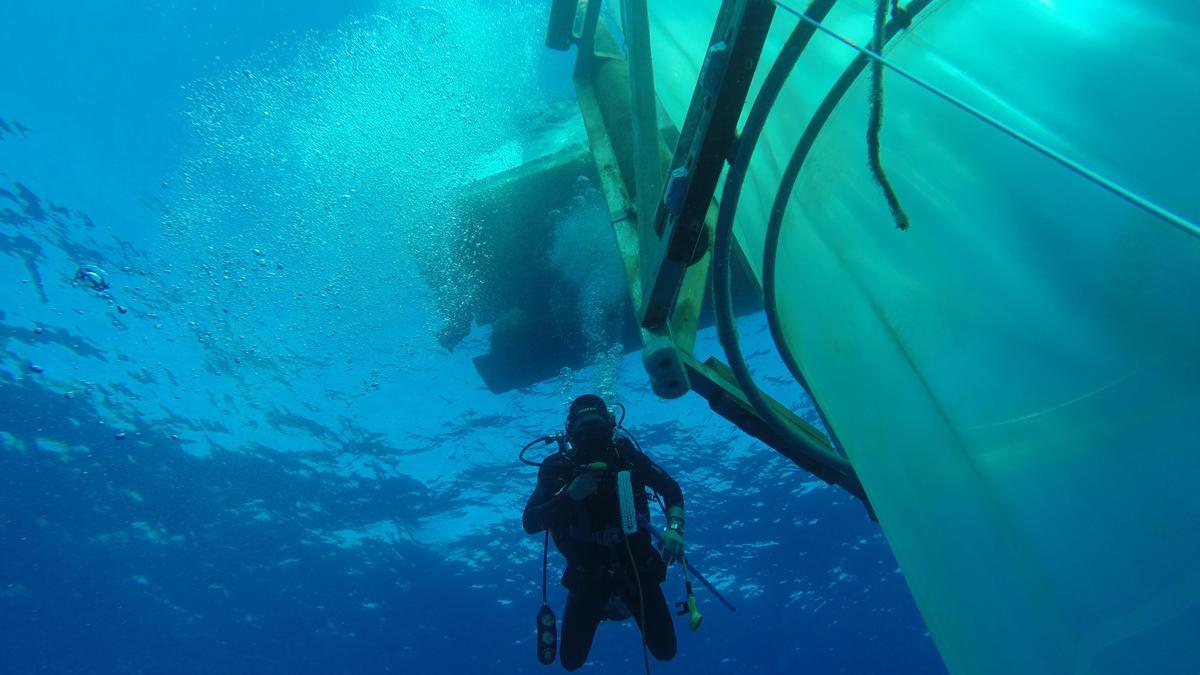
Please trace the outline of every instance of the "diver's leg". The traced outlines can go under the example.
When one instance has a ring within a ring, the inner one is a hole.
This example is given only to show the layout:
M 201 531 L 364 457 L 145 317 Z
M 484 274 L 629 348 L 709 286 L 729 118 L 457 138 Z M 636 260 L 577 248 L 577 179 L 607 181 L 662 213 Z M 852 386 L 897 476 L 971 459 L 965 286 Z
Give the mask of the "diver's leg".
M 630 588 L 624 594 L 624 599 L 642 631 L 647 646 L 656 659 L 664 662 L 675 657 L 677 647 L 672 614 L 659 584 L 647 582 L 644 586 L 644 597 L 645 625 L 643 625 L 636 584 L 630 584 Z
M 569 672 L 581 667 L 586 660 L 607 599 L 604 593 L 585 587 L 578 592 L 569 592 L 564 612 L 560 657 L 561 664 Z

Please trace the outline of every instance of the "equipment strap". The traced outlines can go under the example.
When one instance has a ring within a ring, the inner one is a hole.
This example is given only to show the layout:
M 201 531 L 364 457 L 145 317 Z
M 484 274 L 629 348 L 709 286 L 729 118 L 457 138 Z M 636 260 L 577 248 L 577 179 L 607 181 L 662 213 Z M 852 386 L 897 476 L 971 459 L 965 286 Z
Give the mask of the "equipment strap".
M 548 567 L 548 552 L 549 530 L 547 528 L 544 540 L 543 555 L 542 597 L 543 605 L 547 604 L 547 589 Z

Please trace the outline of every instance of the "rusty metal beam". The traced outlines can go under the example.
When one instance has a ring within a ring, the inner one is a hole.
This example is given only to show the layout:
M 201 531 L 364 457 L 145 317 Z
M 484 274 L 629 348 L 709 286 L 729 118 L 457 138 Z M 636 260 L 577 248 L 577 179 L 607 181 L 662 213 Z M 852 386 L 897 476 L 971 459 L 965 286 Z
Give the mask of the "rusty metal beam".
M 736 129 L 776 6 L 768 0 L 726 0 L 722 5 L 673 158 L 669 174 L 655 214 L 655 231 L 659 236 L 653 271 L 645 285 L 644 302 L 638 313 L 643 326 L 661 325 L 667 321 L 688 267 L 699 260 L 708 247 L 704 222 L 711 205 L 717 183 L 736 142 Z

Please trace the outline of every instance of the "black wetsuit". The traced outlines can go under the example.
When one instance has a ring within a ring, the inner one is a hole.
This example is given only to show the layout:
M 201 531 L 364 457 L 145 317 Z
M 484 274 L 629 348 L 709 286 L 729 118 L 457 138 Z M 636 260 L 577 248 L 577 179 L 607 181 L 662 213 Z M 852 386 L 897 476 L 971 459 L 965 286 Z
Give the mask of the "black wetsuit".
M 681 488 L 666 472 L 622 438 L 603 456 L 588 459 L 608 462 L 609 468 L 594 494 L 578 502 L 572 500 L 565 489 L 582 470 L 560 453 L 546 458 L 539 471 L 537 485 L 524 510 L 523 526 L 530 535 L 549 529 L 556 546 L 568 563 L 561 582 L 569 590 L 562 626 L 560 660 L 566 670 L 577 670 L 586 660 L 596 630 L 614 596 L 621 599 L 642 630 L 648 648 L 658 660 L 670 660 L 676 652 L 676 640 L 670 610 L 659 585 L 666 579 L 666 565 L 651 543 L 651 537 L 644 524 L 628 540 L 628 549 L 620 532 L 619 504 L 615 486 L 616 471 L 630 469 L 639 521 L 645 523 L 649 518 L 647 487 L 661 494 L 668 508 L 684 505 Z M 644 608 L 645 626 L 641 616 Z

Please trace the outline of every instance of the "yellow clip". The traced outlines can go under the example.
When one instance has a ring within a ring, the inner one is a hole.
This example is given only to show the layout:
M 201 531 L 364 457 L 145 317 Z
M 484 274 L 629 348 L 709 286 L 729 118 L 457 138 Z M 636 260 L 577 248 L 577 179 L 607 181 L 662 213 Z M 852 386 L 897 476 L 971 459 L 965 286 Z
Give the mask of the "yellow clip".
M 698 609 L 696 600 L 692 590 L 686 558 L 681 561 L 685 579 L 687 594 L 686 605 L 689 615 L 689 627 L 691 631 L 697 631 L 703 620 L 703 616 Z
M 687 606 L 689 613 L 689 627 L 693 632 L 698 630 L 703 620 L 703 615 L 699 612 L 694 595 L 687 597 Z

